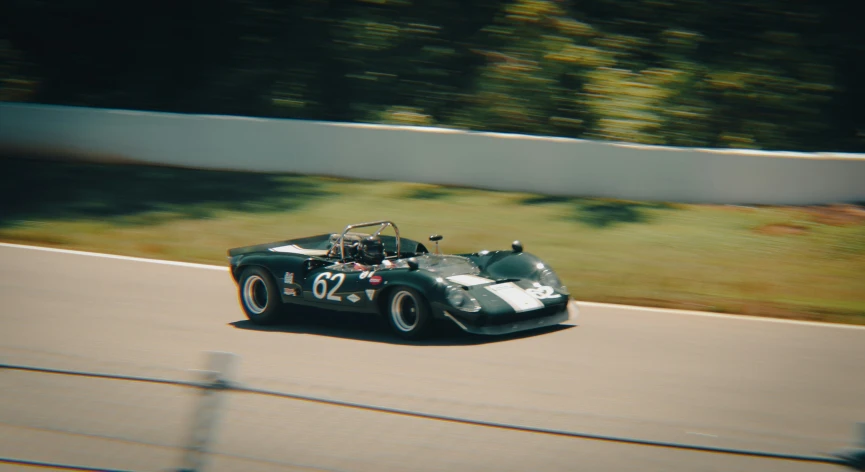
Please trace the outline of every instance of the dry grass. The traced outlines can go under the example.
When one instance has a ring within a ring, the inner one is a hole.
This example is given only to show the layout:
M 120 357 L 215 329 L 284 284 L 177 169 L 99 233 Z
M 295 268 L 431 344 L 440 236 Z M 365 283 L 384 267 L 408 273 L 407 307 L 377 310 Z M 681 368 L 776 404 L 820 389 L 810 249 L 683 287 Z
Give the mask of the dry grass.
M 686 205 L 552 197 L 391 182 L 365 182 L 298 176 L 259 176 L 162 169 L 157 180 L 141 179 L 150 169 L 127 167 L 122 173 L 111 167 L 114 184 L 100 189 L 92 178 L 87 189 L 79 189 L 80 180 L 73 177 L 62 181 L 68 188 L 55 198 L 18 196 L 20 201 L 6 204 L 0 224 L 0 240 L 148 257 L 218 264 L 226 264 L 226 250 L 231 247 L 339 230 L 348 223 L 380 219 L 395 220 L 404 236 L 422 240 L 432 233 L 443 234 L 442 249 L 450 253 L 509 247 L 512 240 L 521 239 L 527 250 L 550 261 L 578 299 L 743 314 L 865 324 L 865 217 L 861 206 L 817 207 L 732 207 L 712 205 Z M 26 175 L 27 186 L 41 179 L 19 162 L 12 170 Z M 253 188 L 240 190 L 228 188 L 233 181 Z M 190 181 L 195 183 L 195 195 L 187 195 Z M 70 175 L 68 167 L 49 174 Z M 45 166 L 67 165 L 42 163 L 38 173 L 45 173 Z

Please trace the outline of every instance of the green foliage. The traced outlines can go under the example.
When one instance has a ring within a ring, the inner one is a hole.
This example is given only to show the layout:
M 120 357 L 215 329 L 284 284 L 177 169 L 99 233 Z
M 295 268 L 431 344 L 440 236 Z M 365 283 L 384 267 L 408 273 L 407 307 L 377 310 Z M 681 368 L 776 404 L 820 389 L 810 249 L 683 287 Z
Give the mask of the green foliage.
M 105 0 L 50 2 L 20 0 L 0 6 L 0 100 L 157 110 L 454 127 L 668 145 L 810 150 L 865 151 L 865 90 L 865 48 L 855 16 L 838 0 L 791 2 L 779 0 L 657 0 L 570 2 L 555 0 L 436 0 L 428 3 L 408 0 L 215 0 L 207 2 L 150 2 L 131 7 Z

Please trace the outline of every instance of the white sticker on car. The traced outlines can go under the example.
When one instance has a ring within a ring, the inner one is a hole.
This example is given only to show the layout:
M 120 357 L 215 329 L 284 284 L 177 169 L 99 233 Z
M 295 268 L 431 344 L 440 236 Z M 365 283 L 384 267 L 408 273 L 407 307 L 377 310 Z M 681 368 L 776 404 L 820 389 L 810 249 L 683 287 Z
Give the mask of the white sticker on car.
M 513 283 L 509 282 L 485 287 L 485 288 L 499 297 L 511 306 L 515 311 L 520 312 L 541 308 L 545 305 L 536 298 L 526 293 L 526 291 Z
M 449 281 L 465 286 L 471 286 L 493 283 L 496 281 L 489 279 L 472 275 L 457 275 L 455 276 L 446 277 Z
M 294 274 L 290 272 L 285 272 L 284 277 L 284 283 L 287 284 L 293 284 L 294 282 Z

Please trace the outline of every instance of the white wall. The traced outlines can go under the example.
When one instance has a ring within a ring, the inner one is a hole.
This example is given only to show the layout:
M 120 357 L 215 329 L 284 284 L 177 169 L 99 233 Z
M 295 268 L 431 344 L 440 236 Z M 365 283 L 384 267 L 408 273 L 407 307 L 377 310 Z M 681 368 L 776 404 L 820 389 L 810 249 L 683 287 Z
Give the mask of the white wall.
M 98 157 L 112 157 L 152 163 L 215 169 L 289 172 L 470 186 L 474 187 L 564 195 L 610 197 L 625 199 L 746 204 L 809 204 L 865 200 L 865 155 L 741 152 L 622 145 L 580 140 L 403 127 L 216 116 L 169 114 L 84 108 L 0 103 L 0 148 L 15 151 L 37 151 Z

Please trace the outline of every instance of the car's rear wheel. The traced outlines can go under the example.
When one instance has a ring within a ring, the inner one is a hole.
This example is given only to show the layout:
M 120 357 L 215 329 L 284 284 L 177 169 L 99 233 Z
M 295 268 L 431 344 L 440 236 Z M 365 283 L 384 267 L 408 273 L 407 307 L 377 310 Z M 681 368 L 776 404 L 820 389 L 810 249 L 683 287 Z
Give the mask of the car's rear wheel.
M 430 309 L 426 300 L 420 293 L 413 289 L 406 287 L 398 287 L 390 292 L 386 308 L 389 324 L 397 335 L 405 339 L 419 339 L 428 334 L 431 323 Z
M 248 319 L 257 324 L 272 324 L 279 321 L 282 305 L 277 286 L 270 274 L 261 267 L 249 267 L 243 271 L 239 279 L 239 293 L 241 304 Z

